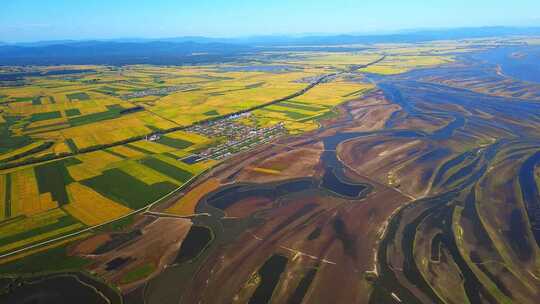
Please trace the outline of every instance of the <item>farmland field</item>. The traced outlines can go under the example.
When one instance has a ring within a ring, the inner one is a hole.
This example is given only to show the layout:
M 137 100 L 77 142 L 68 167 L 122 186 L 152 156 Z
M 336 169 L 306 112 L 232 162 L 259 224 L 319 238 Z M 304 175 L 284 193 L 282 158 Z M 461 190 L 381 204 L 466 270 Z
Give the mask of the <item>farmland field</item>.
M 119 299 L 127 304 L 152 303 L 537 303 L 540 298 L 540 221 L 538 212 L 540 179 L 540 86 L 532 72 L 520 72 L 517 60 L 535 66 L 540 50 L 533 40 L 517 37 L 404 43 L 290 46 L 271 46 L 214 62 L 177 65 L 126 64 L 13 66 L 0 68 L 0 107 L 0 279 L 48 284 L 80 282 L 113 302 Z M 23 287 L 0 293 L 0 300 L 24 289 L 39 286 L 20 283 Z

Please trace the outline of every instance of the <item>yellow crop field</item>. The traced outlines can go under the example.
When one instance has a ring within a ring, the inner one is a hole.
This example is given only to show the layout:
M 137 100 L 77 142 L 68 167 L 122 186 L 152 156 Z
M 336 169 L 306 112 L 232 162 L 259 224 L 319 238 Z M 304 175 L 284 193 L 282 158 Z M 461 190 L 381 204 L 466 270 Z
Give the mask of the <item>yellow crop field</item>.
M 66 217 L 67 215 L 61 208 L 56 208 L 30 217 L 23 217 L 0 225 L 0 252 L 5 252 L 39 241 L 47 239 L 77 230 L 79 230 L 85 226 L 80 223 L 76 222 Z M 25 232 L 25 236 L 14 242 L 5 242 L 6 238 L 13 237 L 21 234 Z M 59 229 L 47 229 L 47 227 L 55 227 L 56 225 Z
M 34 104 L 30 101 L 31 102 L 19 102 L 10 104 L 10 113 L 14 115 L 18 115 L 25 116 L 39 113 L 57 111 L 63 110 L 65 107 L 65 105 L 59 104 L 40 104 L 38 105 Z
M 51 134 L 56 137 L 59 132 L 63 138 L 71 138 L 79 149 L 99 145 L 108 144 L 147 134 L 151 132 L 152 130 L 145 126 L 141 121 L 136 118 L 122 118 L 118 119 L 110 120 L 69 128 Z
M 167 134 L 167 137 L 185 140 L 194 144 L 208 143 L 212 140 L 206 137 L 198 134 L 182 131 L 177 131 Z
M 217 162 L 214 160 L 209 159 L 204 161 L 199 162 L 192 164 L 187 164 L 183 162 L 177 160 L 163 155 L 155 155 L 154 157 L 163 161 L 170 164 L 171 165 L 184 170 L 190 172 L 195 175 L 196 175 L 202 172 L 208 168 L 214 166 Z
M 377 74 L 390 75 L 404 73 L 409 71 L 413 69 L 420 68 L 431 67 L 452 62 L 453 61 L 452 57 L 444 56 L 435 56 L 427 55 L 423 56 L 413 55 L 402 55 L 400 56 L 390 56 L 381 62 L 361 70 L 363 72 L 373 73 Z
M 214 178 L 210 178 L 205 181 L 187 193 L 183 196 L 170 207 L 165 212 L 176 214 L 176 215 L 187 216 L 194 214 L 196 205 L 200 200 L 203 196 L 219 188 L 220 184 L 218 180 Z
M 32 217 L 28 217 L 23 219 L 10 222 L 0 225 L 0 238 L 4 238 L 8 236 L 15 235 L 24 231 L 33 229 L 53 223 L 61 217 L 65 215 L 65 213 L 61 208 L 56 208 L 51 210 Z
M 29 124 L 29 128 L 13 130 L 20 135 L 27 135 L 32 137 L 36 139 L 59 139 L 59 133 L 56 131 L 70 126 L 62 117 L 58 119 L 38 122 Z M 50 132 L 54 132 L 52 136 L 48 134 Z M 53 121 L 53 123 L 49 122 Z M 42 135 L 45 133 L 46 135 Z
M 7 184 L 6 179 L 7 178 L 5 174 L 0 174 L 0 221 L 4 219 L 5 218 L 6 200 L 5 202 L 6 196 L 6 191 L 10 191 L 11 190 L 6 188 Z
M 287 123 L 293 119 L 287 117 L 285 113 L 280 112 L 268 111 L 267 109 L 263 108 L 264 109 L 257 110 L 252 112 L 253 116 L 256 117 L 257 121 L 257 125 L 260 127 L 269 127 L 278 124 L 279 122 L 283 122 Z
M 374 88 L 373 84 L 352 83 L 346 82 L 332 82 L 330 83 L 325 83 L 318 86 L 309 91 L 295 100 L 305 103 L 310 104 L 333 106 L 337 105 L 347 100 L 353 99 L 355 96 L 348 97 L 348 95 L 358 92 L 363 92 L 368 90 Z
M 162 116 L 172 120 L 181 125 L 188 125 L 194 122 L 208 118 L 205 113 L 212 110 L 219 109 L 220 114 L 225 114 L 230 113 L 266 103 L 289 95 L 303 88 L 306 84 L 293 81 L 313 74 L 298 72 L 276 75 L 274 74 L 237 72 L 239 73 L 224 73 L 228 77 L 238 77 L 242 76 L 242 78 L 233 80 L 221 81 L 218 86 L 210 85 L 202 90 L 189 92 L 181 92 L 169 95 L 160 99 L 158 105 L 152 107 L 152 111 Z
M 37 86 L 25 86 L 23 87 L 16 87 L 2 88 L 0 92 L 3 95 L 16 98 L 21 98 L 37 96 L 45 94 L 45 90 Z
M 294 61 L 291 63 L 303 64 L 307 64 L 320 66 L 321 65 L 337 67 L 342 68 L 353 65 L 360 65 L 367 64 L 374 61 L 378 59 L 383 55 L 375 53 L 351 53 L 345 52 L 341 53 L 335 52 L 330 53 L 303 53 L 306 59 L 302 61 Z
M 79 181 L 94 177 L 100 175 L 102 171 L 102 167 L 98 168 L 93 168 L 93 167 L 83 163 L 83 164 L 74 165 L 67 168 L 70 175 L 75 181 Z
M 71 200 L 64 208 L 67 212 L 80 221 L 85 224 L 91 226 L 106 222 L 122 216 L 129 213 L 131 209 L 102 196 L 89 188 L 78 183 L 73 183 L 67 186 L 67 187 Z
M 69 166 L 67 168 L 70 175 L 74 180 L 78 181 L 94 177 L 101 174 L 103 170 L 110 168 L 120 163 L 123 159 L 110 153 L 103 151 L 96 151 L 89 153 L 81 154 L 77 156 L 77 159 L 81 161 L 82 163 Z
M 287 131 L 291 134 L 299 134 L 305 132 L 314 130 L 319 127 L 318 123 L 313 119 L 309 119 L 309 115 L 306 119 L 308 120 L 301 122 L 297 121 L 290 118 L 284 113 L 270 111 L 263 109 L 252 112 L 253 116 L 256 120 L 257 127 L 261 128 L 265 128 L 277 125 L 279 123 L 283 123 Z
M 264 108 L 266 110 L 282 112 L 294 112 L 303 115 L 308 116 L 312 116 L 328 110 L 325 107 L 322 111 L 316 112 L 318 111 L 310 111 L 302 109 L 293 109 L 289 107 L 278 104 L 274 104 Z
M 71 150 L 68 145 L 64 142 L 56 142 L 52 148 L 52 149 L 55 154 L 70 153 L 71 151 Z
M 138 120 L 138 124 L 150 125 L 156 128 L 164 130 L 173 128 L 177 126 L 176 124 L 170 121 L 163 119 L 163 118 L 153 114 L 149 114 L 148 112 L 139 112 L 141 113 L 132 114 L 130 118 L 133 120 L 134 119 Z M 135 126 L 134 121 L 129 122 Z
M 203 161 L 202 161 L 192 165 L 189 165 L 196 171 L 192 171 L 192 172 L 196 172 L 198 174 L 209 168 L 210 168 L 218 164 L 220 162 L 212 159 L 208 159 Z
M 46 210 L 50 210 L 55 208 L 58 207 L 58 203 L 52 199 L 52 197 L 51 193 L 42 193 L 44 194 L 39 194 L 39 208 L 32 210 L 25 214 L 30 216 L 36 213 L 42 212 L 42 211 Z
M 256 117 L 256 123 L 257 127 L 262 128 L 264 128 L 272 126 L 277 124 L 281 121 L 287 123 L 290 119 L 286 117 L 285 113 L 275 112 L 268 111 L 264 109 L 260 109 L 252 112 L 252 117 Z
M 288 121 L 285 123 L 285 127 L 288 131 L 289 133 L 293 135 L 311 131 L 315 130 L 319 128 L 319 124 L 316 122 L 312 120 L 303 123 L 297 122 Z
M 285 127 L 291 134 L 297 134 L 313 130 L 319 127 L 317 120 L 331 112 L 332 108 L 344 102 L 355 98 L 374 88 L 374 85 L 365 83 L 354 83 L 341 80 L 337 80 L 332 82 L 320 84 L 306 93 L 289 102 L 276 104 L 251 112 L 255 118 L 257 126 L 262 127 L 269 127 L 283 122 Z
M 124 163 L 118 168 L 137 179 L 149 185 L 166 181 L 170 182 L 176 185 L 179 183 L 176 180 L 165 175 L 148 167 L 138 163 L 137 161 L 131 161 Z
M 52 201 L 50 198 L 40 195 L 37 184 L 34 171 L 31 167 L 27 169 L 18 170 L 11 173 L 11 213 L 12 217 L 19 215 L 31 215 L 43 212 L 57 207 L 57 203 Z
M 250 167 L 249 170 L 256 172 L 268 174 L 275 175 L 280 175 L 281 173 L 280 171 L 272 169 L 257 167 Z
M 142 140 L 130 144 L 130 146 L 132 146 L 140 148 L 150 152 L 158 154 L 159 153 L 164 153 L 169 152 L 175 150 L 175 148 L 160 144 L 156 142 L 144 140 Z
M 111 166 L 111 164 L 124 160 L 119 157 L 104 151 L 93 151 L 95 152 L 81 154 L 76 157 L 83 163 L 83 165 L 98 169 L 100 171 Z M 74 166 L 79 166 L 78 164 Z
M 477 51 L 484 48 L 476 46 L 472 47 L 467 42 L 443 41 L 439 41 L 435 42 L 431 42 L 419 44 L 378 44 L 375 46 L 379 49 L 384 50 L 384 54 L 391 55 L 414 55 L 412 56 L 421 55 L 451 55 L 456 53 L 460 53 L 473 51 Z M 484 42 L 485 44 L 489 43 Z
M 188 151 L 191 150 L 193 146 L 185 150 L 177 150 L 169 152 L 167 153 L 173 155 L 176 159 L 180 159 L 188 156 L 192 154 L 192 153 Z
M 119 146 L 117 146 L 109 148 L 109 150 L 113 152 L 124 156 L 128 158 L 137 158 L 145 155 L 145 154 L 139 151 L 135 150 L 123 145 Z

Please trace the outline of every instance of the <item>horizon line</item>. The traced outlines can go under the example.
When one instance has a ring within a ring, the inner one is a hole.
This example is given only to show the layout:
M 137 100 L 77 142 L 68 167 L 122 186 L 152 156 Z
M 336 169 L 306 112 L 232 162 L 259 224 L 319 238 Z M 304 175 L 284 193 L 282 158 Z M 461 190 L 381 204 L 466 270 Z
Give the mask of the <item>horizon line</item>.
M 0 44 L 6 44 L 10 45 L 25 44 L 51 43 L 58 42 L 80 42 L 91 41 L 112 42 L 120 40 L 143 40 L 156 41 L 191 38 L 223 40 L 235 40 L 276 37 L 291 38 L 323 37 L 344 36 L 385 36 L 405 34 L 410 34 L 433 31 L 443 31 L 475 29 L 540 29 L 540 24 L 536 25 L 495 25 L 475 26 L 441 27 L 427 27 L 409 28 L 382 30 L 375 30 L 348 32 L 318 32 L 286 33 L 258 34 L 224 36 L 216 35 L 189 35 L 167 36 L 156 37 L 146 36 L 119 37 L 113 38 L 73 38 L 42 40 L 26 40 L 14 41 L 0 39 Z

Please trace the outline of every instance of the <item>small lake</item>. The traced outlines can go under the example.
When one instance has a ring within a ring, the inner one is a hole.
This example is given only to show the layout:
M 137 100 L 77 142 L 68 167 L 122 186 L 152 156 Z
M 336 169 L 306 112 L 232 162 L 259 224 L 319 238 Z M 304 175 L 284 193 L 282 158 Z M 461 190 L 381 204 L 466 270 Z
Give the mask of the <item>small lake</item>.
M 270 303 L 272 296 L 273 292 L 279 281 L 281 275 L 285 269 L 288 259 L 281 255 L 274 255 L 265 262 L 263 266 L 259 269 L 258 273 L 260 277 L 261 281 L 259 285 L 250 299 L 248 304 L 259 304 Z
M 195 259 L 208 245 L 212 239 L 212 234 L 211 230 L 206 227 L 200 226 L 192 226 L 186 237 L 183 241 L 177 256 L 175 260 L 175 264 L 179 264 Z

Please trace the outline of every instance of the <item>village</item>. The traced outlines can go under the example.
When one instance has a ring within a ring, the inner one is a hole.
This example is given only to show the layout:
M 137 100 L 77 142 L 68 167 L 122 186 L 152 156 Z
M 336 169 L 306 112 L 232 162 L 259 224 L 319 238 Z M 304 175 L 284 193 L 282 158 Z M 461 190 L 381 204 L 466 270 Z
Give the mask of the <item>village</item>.
M 231 156 L 237 153 L 251 149 L 261 144 L 267 143 L 273 139 L 286 133 L 286 130 L 282 122 L 270 127 L 264 128 L 259 128 L 240 123 L 237 120 L 241 118 L 246 118 L 250 116 L 250 113 L 235 115 L 222 119 L 192 126 L 185 131 L 187 131 L 199 134 L 211 138 L 223 138 L 225 142 L 213 147 L 207 149 L 182 160 L 188 163 L 195 163 L 207 159 L 220 160 Z
M 129 94 L 122 96 L 123 99 L 127 99 L 138 98 L 149 96 L 165 96 L 165 95 L 179 91 L 190 90 L 195 88 L 197 88 L 193 85 L 186 84 L 186 85 L 171 86 L 171 87 L 156 88 L 139 91 Z
M 223 142 L 199 152 L 183 158 L 179 160 L 189 164 L 193 164 L 207 159 L 220 160 L 231 156 L 238 153 L 252 149 L 259 145 L 266 143 L 277 137 L 281 136 L 287 132 L 282 122 L 270 127 L 262 128 L 254 127 L 237 122 L 242 118 L 247 118 L 252 114 L 248 113 L 245 113 L 237 115 L 233 115 L 219 120 L 207 122 L 191 126 L 185 131 L 198 134 L 210 138 L 220 138 Z M 154 134 L 146 138 L 148 141 L 156 141 L 160 139 L 160 134 Z

